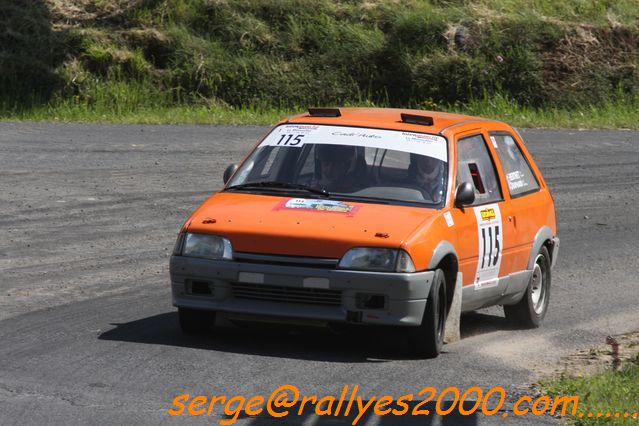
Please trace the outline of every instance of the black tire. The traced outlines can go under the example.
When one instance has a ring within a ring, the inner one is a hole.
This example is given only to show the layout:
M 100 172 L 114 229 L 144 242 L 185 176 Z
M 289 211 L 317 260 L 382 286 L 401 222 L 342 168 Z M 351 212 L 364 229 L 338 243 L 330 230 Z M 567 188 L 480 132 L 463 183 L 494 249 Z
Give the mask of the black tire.
M 215 322 L 215 311 L 210 311 L 198 310 L 180 307 L 178 309 L 179 323 L 182 331 L 186 334 L 193 334 L 191 335 L 202 334 L 211 331 Z
M 532 276 L 525 293 L 521 301 L 514 305 L 504 305 L 504 311 L 507 321 L 516 326 L 523 328 L 538 328 L 541 324 L 546 314 L 550 297 L 551 279 L 550 258 L 549 253 L 546 247 L 542 246 L 537 255 Z
M 446 281 L 444 273 L 441 269 L 437 269 L 434 275 L 432 284 L 429 293 L 421 325 L 411 330 L 409 339 L 414 352 L 421 356 L 428 358 L 434 358 L 438 356 L 442 350 L 445 331 L 445 325 L 447 314 Z

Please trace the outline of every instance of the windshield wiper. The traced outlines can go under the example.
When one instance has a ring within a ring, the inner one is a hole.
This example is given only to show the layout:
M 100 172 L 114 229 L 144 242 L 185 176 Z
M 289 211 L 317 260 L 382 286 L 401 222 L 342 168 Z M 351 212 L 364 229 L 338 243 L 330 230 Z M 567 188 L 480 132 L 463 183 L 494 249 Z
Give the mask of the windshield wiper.
M 393 202 L 401 202 L 401 200 L 392 199 L 386 198 L 375 197 L 365 196 L 358 196 L 346 194 L 340 194 L 335 194 L 334 198 L 336 199 L 352 201 L 363 202 L 369 202 L 381 204 L 390 204 Z
M 326 197 L 330 196 L 329 192 L 326 189 L 313 187 L 306 185 L 287 182 L 269 181 L 263 181 L 261 182 L 257 182 L 241 184 L 232 186 L 225 189 L 226 190 L 251 189 L 259 188 L 278 189 L 288 189 L 301 190 Z

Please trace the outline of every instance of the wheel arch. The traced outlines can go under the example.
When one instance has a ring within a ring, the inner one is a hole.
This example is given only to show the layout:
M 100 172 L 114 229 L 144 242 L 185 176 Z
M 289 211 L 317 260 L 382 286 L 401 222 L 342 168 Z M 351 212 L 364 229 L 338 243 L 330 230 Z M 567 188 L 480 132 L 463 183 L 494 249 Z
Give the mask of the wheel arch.
M 543 226 L 539 230 L 535 236 L 531 249 L 527 266 L 527 270 L 532 270 L 534 266 L 536 257 L 540 250 L 542 246 L 546 247 L 549 253 L 550 258 L 549 261 L 551 265 L 553 264 L 555 241 L 553 233 L 551 229 L 547 226 Z
M 456 251 L 450 242 L 446 241 L 441 241 L 434 250 L 427 268 L 433 270 L 438 268 L 443 270 L 446 281 L 446 290 L 447 308 L 449 311 L 453 299 L 459 269 L 458 256 Z

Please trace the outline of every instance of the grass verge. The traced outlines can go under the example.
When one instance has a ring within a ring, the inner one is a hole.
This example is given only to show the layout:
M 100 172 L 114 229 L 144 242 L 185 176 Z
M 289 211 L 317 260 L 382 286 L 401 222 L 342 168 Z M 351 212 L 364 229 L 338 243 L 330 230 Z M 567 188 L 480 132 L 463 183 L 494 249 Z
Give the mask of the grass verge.
M 630 361 L 619 371 L 608 371 L 591 376 L 581 377 L 568 377 L 564 376 L 554 380 L 540 383 L 542 389 L 546 394 L 554 396 L 571 395 L 576 395 L 580 397 L 578 415 L 567 419 L 579 425 L 600 425 L 604 424 L 635 425 L 639 424 L 639 356 L 635 356 L 634 360 Z
M 236 108 L 217 106 L 213 107 L 193 106 L 145 107 L 118 112 L 101 109 L 91 109 L 79 107 L 72 105 L 63 105 L 36 108 L 26 112 L 0 114 L 0 121 L 29 121 L 102 123 L 117 124 L 197 124 L 220 125 L 262 125 L 273 124 L 283 117 L 299 112 L 292 110 L 265 109 L 257 108 Z
M 56 105 L 47 105 L 20 111 L 0 110 L 0 120 L 9 121 L 34 121 L 110 123 L 117 124 L 162 124 L 265 125 L 274 123 L 283 117 L 306 111 L 307 107 L 288 108 L 256 107 L 236 107 L 220 105 L 191 105 L 173 106 L 164 104 L 137 106 L 125 102 L 118 107 L 117 102 L 106 104 L 102 103 L 92 105 L 66 100 Z M 446 107 L 430 104 L 412 106 L 418 109 L 455 112 L 504 121 L 517 127 L 534 128 L 612 129 L 639 129 L 639 100 L 581 107 L 577 109 L 559 108 L 538 108 L 522 106 L 501 96 L 473 101 L 468 104 Z M 368 103 L 350 104 L 350 106 L 384 106 Z

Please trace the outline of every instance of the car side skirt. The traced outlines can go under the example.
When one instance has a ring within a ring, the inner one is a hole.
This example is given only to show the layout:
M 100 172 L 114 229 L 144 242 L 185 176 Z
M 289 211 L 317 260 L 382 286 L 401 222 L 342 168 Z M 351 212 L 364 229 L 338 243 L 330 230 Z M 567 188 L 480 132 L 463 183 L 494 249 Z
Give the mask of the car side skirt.
M 464 286 L 462 290 L 462 312 L 470 311 L 494 305 L 509 305 L 518 303 L 524 295 L 530 281 L 533 272 L 532 269 L 517 272 L 504 277 L 499 278 L 497 284 L 490 287 L 479 287 L 473 284 Z

